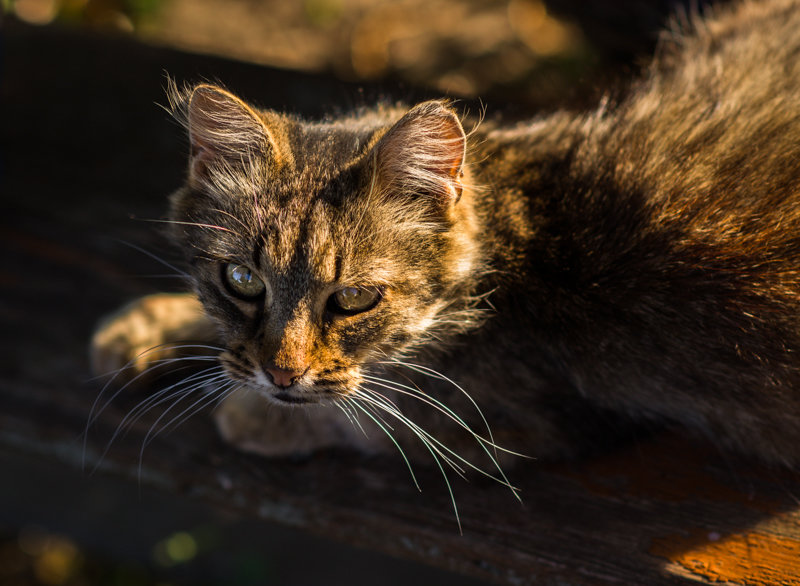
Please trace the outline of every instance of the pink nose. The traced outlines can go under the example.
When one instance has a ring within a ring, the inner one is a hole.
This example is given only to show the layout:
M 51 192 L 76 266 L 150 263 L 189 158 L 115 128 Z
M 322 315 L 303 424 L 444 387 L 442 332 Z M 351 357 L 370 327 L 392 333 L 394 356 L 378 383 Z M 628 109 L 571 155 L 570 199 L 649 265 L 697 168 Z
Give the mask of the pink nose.
M 281 369 L 276 367 L 264 368 L 265 371 L 272 380 L 273 384 L 279 387 L 285 388 L 291 386 L 302 373 L 292 370 Z

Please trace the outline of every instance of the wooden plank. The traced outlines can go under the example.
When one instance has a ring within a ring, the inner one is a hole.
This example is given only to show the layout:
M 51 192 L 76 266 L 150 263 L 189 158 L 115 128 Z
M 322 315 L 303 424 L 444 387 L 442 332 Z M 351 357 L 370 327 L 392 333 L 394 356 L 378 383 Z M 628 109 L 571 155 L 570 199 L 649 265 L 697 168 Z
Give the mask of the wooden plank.
M 113 444 L 99 466 L 102 471 L 220 508 L 278 521 L 325 536 L 480 578 L 511 584 L 671 584 L 724 582 L 755 585 L 799 583 L 800 536 L 799 483 L 797 475 L 744 462 L 673 432 L 586 462 L 555 465 L 531 462 L 512 472 L 512 481 L 522 489 L 522 506 L 501 486 L 478 480 L 453 483 L 464 532 L 460 536 L 443 481 L 434 470 L 418 470 L 423 493 L 416 491 L 400 459 L 366 459 L 350 453 L 327 452 L 299 461 L 275 461 L 238 453 L 220 442 L 208 417 L 200 415 L 140 451 L 154 418 L 143 420 Z M 87 372 L 86 343 L 98 319 L 127 300 L 152 291 L 181 289 L 178 278 L 152 278 L 166 269 L 124 242 L 165 254 L 157 225 L 141 220 L 163 216 L 166 194 L 179 184 L 183 166 L 183 136 L 155 104 L 163 101 L 164 70 L 181 79 L 219 79 L 264 105 L 316 114 L 332 106 L 349 106 L 357 89 L 327 79 L 159 49 L 124 40 L 91 36 L 3 23 L 0 144 L 3 148 L 0 231 L 4 261 L 0 269 L 0 344 L 0 448 L 80 467 L 84 455 L 81 435 L 99 388 Z M 139 397 L 124 397 L 105 411 L 89 434 L 88 461 L 96 462 L 126 411 Z

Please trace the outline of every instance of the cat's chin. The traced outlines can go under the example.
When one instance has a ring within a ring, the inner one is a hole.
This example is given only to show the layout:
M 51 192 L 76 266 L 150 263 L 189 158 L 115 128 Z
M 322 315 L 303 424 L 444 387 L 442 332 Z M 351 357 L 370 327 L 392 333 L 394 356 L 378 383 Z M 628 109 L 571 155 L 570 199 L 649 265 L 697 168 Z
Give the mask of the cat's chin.
M 281 404 L 297 405 L 315 403 L 319 402 L 315 398 L 303 396 L 289 391 L 281 391 L 281 392 L 270 394 L 270 399 Z
M 320 397 L 315 393 L 300 389 L 256 388 L 256 393 L 265 399 L 270 403 L 285 406 L 305 405 L 320 404 Z
M 270 457 L 287 457 L 294 458 L 311 454 L 318 451 L 333 448 L 355 449 L 368 454 L 387 452 L 394 447 L 383 440 L 379 430 L 370 427 L 370 421 L 363 421 L 357 429 L 340 409 L 310 406 L 300 414 L 296 408 L 274 408 L 276 390 L 251 388 L 244 392 L 236 392 L 227 397 L 213 415 L 224 440 L 240 449 Z M 265 394 L 272 395 L 269 400 L 264 399 Z M 370 431 L 368 436 L 364 430 Z

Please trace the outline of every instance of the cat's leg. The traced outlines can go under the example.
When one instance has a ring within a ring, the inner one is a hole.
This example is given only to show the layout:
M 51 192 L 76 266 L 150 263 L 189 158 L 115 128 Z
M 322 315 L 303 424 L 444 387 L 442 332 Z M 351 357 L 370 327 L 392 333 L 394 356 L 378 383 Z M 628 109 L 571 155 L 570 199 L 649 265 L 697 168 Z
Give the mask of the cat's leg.
M 93 371 L 99 375 L 114 374 L 117 381 L 126 381 L 141 375 L 154 366 L 179 356 L 216 354 L 212 347 L 217 339 L 215 326 L 205 314 L 197 297 L 191 293 L 174 294 L 154 294 L 133 301 L 105 319 L 93 335 L 90 346 L 90 358 Z

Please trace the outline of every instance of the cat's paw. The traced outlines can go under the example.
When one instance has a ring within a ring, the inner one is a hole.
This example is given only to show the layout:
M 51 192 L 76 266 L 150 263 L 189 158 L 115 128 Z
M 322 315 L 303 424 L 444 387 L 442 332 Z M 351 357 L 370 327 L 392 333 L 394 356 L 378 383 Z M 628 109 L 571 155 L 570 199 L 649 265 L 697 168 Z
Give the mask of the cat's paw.
M 271 457 L 292 457 L 308 455 L 314 452 L 335 447 L 352 449 L 364 453 L 385 452 L 387 448 L 379 431 L 366 426 L 359 428 L 333 405 L 290 406 L 284 407 L 270 403 L 256 392 L 248 389 L 241 389 L 227 398 L 214 413 L 216 424 L 223 439 L 228 443 L 244 451 Z
M 178 350 L 177 342 L 186 340 L 205 341 L 213 336 L 213 327 L 204 315 L 199 301 L 193 294 L 154 294 L 135 300 L 104 320 L 93 335 L 90 345 L 90 359 L 93 372 L 98 375 L 114 375 L 120 382 L 130 380 L 145 373 L 150 368 L 175 355 Z

